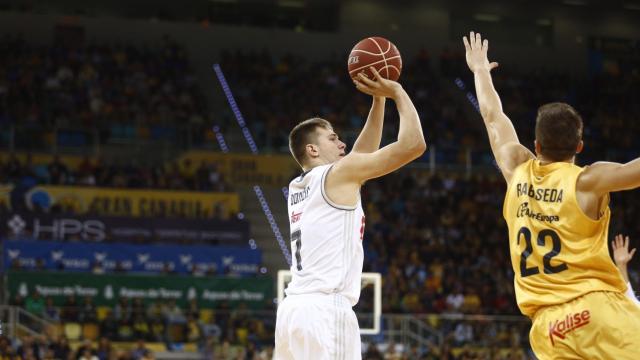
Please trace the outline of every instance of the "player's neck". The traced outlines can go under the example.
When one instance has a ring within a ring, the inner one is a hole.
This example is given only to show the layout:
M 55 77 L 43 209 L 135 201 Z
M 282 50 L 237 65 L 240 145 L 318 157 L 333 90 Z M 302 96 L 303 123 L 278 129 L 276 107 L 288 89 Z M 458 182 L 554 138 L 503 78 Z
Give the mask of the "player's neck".
M 330 163 L 328 162 L 326 162 L 319 158 L 318 158 L 309 162 L 302 167 L 305 172 L 309 171 L 318 166 L 326 165 Z
M 542 165 L 548 165 L 554 163 L 565 163 L 574 164 L 575 162 L 575 156 L 569 159 L 559 161 L 551 160 L 546 158 L 542 155 L 538 154 L 537 159 L 540 163 Z

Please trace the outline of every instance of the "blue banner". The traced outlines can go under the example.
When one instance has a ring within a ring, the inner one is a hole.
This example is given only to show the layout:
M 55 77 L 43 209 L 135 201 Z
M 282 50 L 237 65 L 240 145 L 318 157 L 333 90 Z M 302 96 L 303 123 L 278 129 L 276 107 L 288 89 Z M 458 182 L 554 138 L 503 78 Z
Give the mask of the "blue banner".
M 119 217 L 109 217 L 90 215 L 16 213 L 9 213 L 0 220 L 0 238 L 8 238 L 14 240 L 40 240 L 71 241 L 76 240 L 102 242 L 136 242 L 143 241 L 147 243 L 181 243 L 217 245 L 242 245 L 247 244 L 249 237 L 249 225 L 246 220 L 232 219 L 228 220 L 214 219 L 135 218 Z
M 5 269 L 24 269 L 57 270 L 87 272 L 99 272 L 158 273 L 167 272 L 187 274 L 226 274 L 249 275 L 257 274 L 261 263 L 261 251 L 247 247 L 215 246 L 142 245 L 93 243 L 78 243 L 43 241 L 4 241 L 4 259 Z

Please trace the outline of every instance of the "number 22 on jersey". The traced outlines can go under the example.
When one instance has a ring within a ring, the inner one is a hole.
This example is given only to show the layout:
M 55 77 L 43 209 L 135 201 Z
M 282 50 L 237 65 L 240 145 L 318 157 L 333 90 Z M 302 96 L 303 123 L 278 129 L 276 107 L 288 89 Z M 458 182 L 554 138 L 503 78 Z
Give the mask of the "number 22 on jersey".
M 545 247 L 547 239 L 550 239 L 552 243 L 552 249 L 543 256 L 543 270 L 545 274 L 555 274 L 569 269 L 566 263 L 561 263 L 554 266 L 551 262 L 553 258 L 560 254 L 562 246 L 561 240 L 558 234 L 554 231 L 550 229 L 543 229 L 537 234 L 536 247 L 535 251 L 532 242 L 532 232 L 526 227 L 521 227 L 517 235 L 517 244 L 520 246 L 521 240 L 524 240 L 525 246 L 520 258 L 520 273 L 523 278 L 541 273 L 539 266 L 528 266 L 528 258 L 535 252 L 539 252 L 541 248 Z

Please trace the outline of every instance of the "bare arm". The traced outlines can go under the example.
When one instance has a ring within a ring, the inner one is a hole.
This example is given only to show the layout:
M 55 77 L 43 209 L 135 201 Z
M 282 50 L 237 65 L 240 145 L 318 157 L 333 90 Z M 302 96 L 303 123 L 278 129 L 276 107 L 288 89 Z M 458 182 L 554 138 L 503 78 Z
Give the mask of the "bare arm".
M 352 150 L 353 152 L 370 153 L 379 149 L 381 141 L 385 108 L 386 97 L 374 96 L 373 99 L 371 108 L 366 122 L 354 144 Z
M 490 71 L 499 65 L 494 62 L 490 63 L 487 56 L 488 48 L 488 40 L 482 41 L 481 35 L 471 32 L 469 40 L 464 36 L 463 41 L 465 46 L 467 63 L 470 69 L 474 74 L 474 81 L 481 114 L 486 127 L 492 151 L 501 170 L 506 180 L 509 181 L 514 169 L 523 162 L 534 157 L 528 149 L 520 144 L 515 130 L 509 118 L 504 114 L 500 98 L 493 84 Z
M 397 82 L 382 78 L 372 67 L 376 82 L 361 76 L 356 81 L 356 85 L 359 90 L 373 96 L 383 96 L 393 99 L 396 105 L 400 119 L 398 136 L 396 141 L 376 151 L 368 153 L 353 151 L 335 164 L 332 170 L 336 182 L 343 182 L 360 184 L 369 179 L 376 178 L 396 170 L 423 154 L 426 149 L 426 144 L 418 114 L 411 100 L 406 92 Z
M 577 185 L 580 191 L 585 191 L 592 192 L 599 196 L 612 192 L 634 189 L 640 187 L 640 157 L 630 162 L 624 164 L 609 162 L 597 162 L 586 168 L 579 178 Z

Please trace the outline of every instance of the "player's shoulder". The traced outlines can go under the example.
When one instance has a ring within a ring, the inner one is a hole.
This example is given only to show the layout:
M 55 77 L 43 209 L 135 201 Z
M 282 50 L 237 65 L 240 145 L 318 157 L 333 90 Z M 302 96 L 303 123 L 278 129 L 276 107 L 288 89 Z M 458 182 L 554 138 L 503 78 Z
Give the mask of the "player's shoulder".
M 527 148 L 518 142 L 512 141 L 501 146 L 496 157 L 496 159 L 498 166 L 508 184 L 518 168 L 530 161 L 536 159 L 535 155 Z
M 333 163 L 329 165 L 332 173 L 339 173 L 341 172 L 348 173 L 352 171 L 360 166 L 368 160 L 367 157 L 370 157 L 372 153 L 360 153 L 355 151 L 351 151 L 343 157 Z
M 299 174 L 292 179 L 289 183 L 289 185 L 294 187 L 302 185 L 300 184 L 307 184 L 313 180 L 313 179 L 322 177 L 327 171 L 327 168 L 333 164 L 328 164 L 326 165 L 320 165 L 304 171 Z
M 581 168 L 581 172 L 578 178 L 577 182 L 577 186 L 580 191 L 587 191 L 595 188 L 601 181 L 602 174 L 610 171 L 619 164 L 611 162 L 603 161 L 599 161 L 585 166 Z

